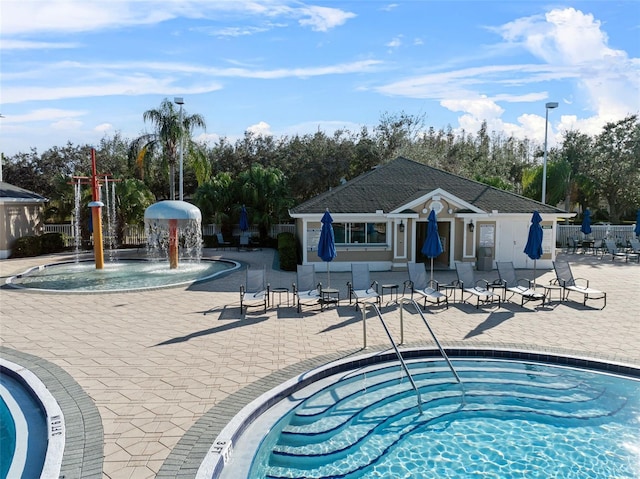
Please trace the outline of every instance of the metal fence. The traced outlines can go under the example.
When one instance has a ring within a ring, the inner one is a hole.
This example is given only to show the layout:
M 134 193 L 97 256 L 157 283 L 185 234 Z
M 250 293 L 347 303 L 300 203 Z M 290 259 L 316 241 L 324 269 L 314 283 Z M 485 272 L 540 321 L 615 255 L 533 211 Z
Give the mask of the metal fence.
M 145 230 L 143 226 L 135 225 L 126 225 L 124 231 L 124 244 L 133 245 L 146 244 L 147 239 Z M 75 244 L 75 239 L 74 226 L 71 224 L 45 224 L 44 229 L 44 233 L 62 233 L 65 241 L 65 246 L 69 247 Z M 277 237 L 279 233 L 288 232 L 295 234 L 295 225 L 291 224 L 279 224 L 272 225 L 269 232 L 269 236 L 273 238 Z M 213 236 L 221 231 L 220 226 L 216 224 L 208 224 L 202 226 L 203 236 Z M 259 236 L 259 230 L 257 226 L 250 226 L 248 232 L 253 236 Z M 233 225 L 232 230 L 232 236 L 240 236 L 240 230 L 239 225 Z

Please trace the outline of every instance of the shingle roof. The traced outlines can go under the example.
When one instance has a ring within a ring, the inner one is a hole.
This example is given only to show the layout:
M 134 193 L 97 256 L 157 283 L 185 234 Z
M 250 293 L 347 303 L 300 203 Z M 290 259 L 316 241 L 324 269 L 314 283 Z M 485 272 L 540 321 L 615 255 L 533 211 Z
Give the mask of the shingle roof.
M 497 210 L 501 213 L 529 213 L 536 209 L 541 213 L 565 213 L 562 210 L 516 194 L 502 190 L 431 167 L 403 157 L 398 158 L 363 174 L 338 187 L 317 196 L 291 209 L 291 214 L 308 214 L 323 213 L 327 207 L 332 213 L 374 213 L 378 210 L 389 213 L 437 189 L 441 189 L 486 212 Z
M 10 184 L 5 182 L 0 182 L 0 200 L 7 201 L 18 201 L 22 202 L 26 201 L 37 202 L 44 202 L 48 201 L 46 198 L 33 192 Z

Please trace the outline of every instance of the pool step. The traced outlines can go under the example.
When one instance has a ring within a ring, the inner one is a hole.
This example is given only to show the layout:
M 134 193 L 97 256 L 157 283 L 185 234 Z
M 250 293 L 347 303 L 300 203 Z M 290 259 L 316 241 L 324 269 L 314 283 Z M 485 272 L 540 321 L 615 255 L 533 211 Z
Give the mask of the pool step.
M 394 372 L 383 371 L 371 378 L 366 388 L 352 378 L 329 393 L 322 391 L 306 400 L 283 429 L 279 443 L 274 448 L 269 459 L 267 477 L 336 478 L 335 470 L 347 471 L 344 477 L 372 466 L 388 453 L 398 441 L 420 429 L 442 427 L 453 420 L 478 416 L 486 417 L 531 418 L 532 413 L 540 421 L 584 424 L 585 421 L 603 421 L 625 404 L 600 389 L 590 387 L 575 381 L 567 381 L 552 375 L 520 370 L 496 372 L 488 368 L 467 369 L 466 374 L 474 380 L 464 380 L 465 368 L 457 367 L 464 381 L 465 392 L 463 397 L 460 387 L 447 381 L 442 375 L 444 368 L 423 368 L 414 376 L 423 397 L 424 413 L 419 414 L 414 393 L 407 382 L 401 383 Z

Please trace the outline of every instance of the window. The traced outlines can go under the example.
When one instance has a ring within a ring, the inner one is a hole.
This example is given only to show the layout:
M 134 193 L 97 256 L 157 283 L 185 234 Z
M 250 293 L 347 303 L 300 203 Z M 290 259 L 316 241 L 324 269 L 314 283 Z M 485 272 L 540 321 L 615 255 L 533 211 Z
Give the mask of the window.
M 387 228 L 387 223 L 366 223 L 334 223 L 333 225 L 335 240 L 335 244 L 387 244 L 386 230 Z

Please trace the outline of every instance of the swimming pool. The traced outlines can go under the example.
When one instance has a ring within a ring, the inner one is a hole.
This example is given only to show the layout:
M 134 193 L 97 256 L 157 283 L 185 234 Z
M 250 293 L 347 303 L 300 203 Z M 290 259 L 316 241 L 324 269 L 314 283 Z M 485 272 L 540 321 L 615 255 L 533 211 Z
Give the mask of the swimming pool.
M 64 419 L 60 408 L 46 388 L 33 373 L 12 362 L 0 357 L 0 429 L 0 479 L 47 477 L 58 477 L 60 470 L 64 448 Z
M 527 361 L 484 359 L 454 359 L 453 363 L 463 382 L 463 388 L 452 380 L 452 375 L 443 362 L 432 358 L 410 360 L 410 370 L 421 392 L 424 412 L 418 410 L 415 392 L 397 364 L 379 363 L 343 370 L 288 393 L 265 415 L 260 415 L 229 448 L 226 465 L 221 474 L 197 477 L 302 478 L 444 478 L 491 477 L 640 478 L 640 383 L 639 379 L 562 365 Z

